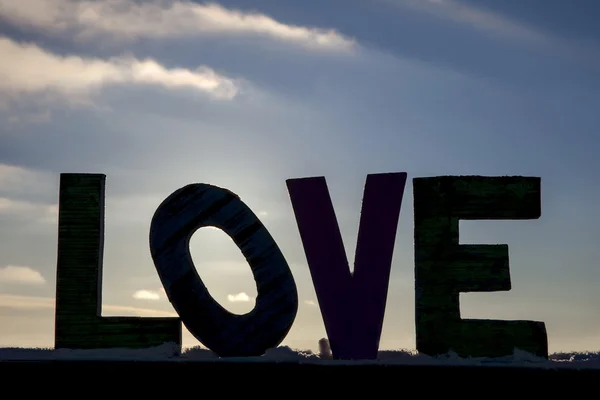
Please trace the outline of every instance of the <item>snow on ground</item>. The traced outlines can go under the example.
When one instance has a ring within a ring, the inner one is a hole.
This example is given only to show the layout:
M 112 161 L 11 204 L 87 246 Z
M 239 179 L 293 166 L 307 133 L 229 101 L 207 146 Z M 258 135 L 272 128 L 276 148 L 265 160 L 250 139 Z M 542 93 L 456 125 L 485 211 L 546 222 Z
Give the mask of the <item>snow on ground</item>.
M 185 350 L 179 355 L 175 344 L 167 343 L 158 347 L 147 349 L 111 349 L 87 350 L 11 348 L 0 348 L 0 361 L 80 360 L 123 360 L 146 361 L 194 361 L 245 362 L 293 362 L 326 364 L 330 365 L 357 364 L 418 365 L 454 365 L 477 366 L 521 366 L 544 368 L 589 368 L 600 369 L 600 352 L 570 353 L 560 353 L 552 354 L 549 360 L 538 358 L 528 353 L 515 349 L 515 353 L 511 356 L 499 358 L 482 358 L 464 359 L 452 354 L 434 358 L 406 350 L 385 350 L 379 352 L 378 360 L 346 361 L 325 360 L 309 350 L 301 351 L 284 346 L 269 350 L 263 357 L 227 358 L 222 360 L 209 350 L 198 347 Z

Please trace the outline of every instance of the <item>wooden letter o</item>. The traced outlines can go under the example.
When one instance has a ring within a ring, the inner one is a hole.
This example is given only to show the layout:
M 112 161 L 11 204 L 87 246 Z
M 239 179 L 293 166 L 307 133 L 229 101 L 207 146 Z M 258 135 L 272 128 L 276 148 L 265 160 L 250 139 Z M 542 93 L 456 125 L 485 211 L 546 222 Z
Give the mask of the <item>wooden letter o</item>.
M 285 258 L 266 228 L 246 204 L 234 193 L 226 189 L 206 184 L 190 184 L 174 192 L 160 204 L 152 219 L 150 231 L 150 247 L 155 266 L 170 301 L 188 330 L 203 344 L 220 356 L 226 357 L 263 355 L 267 349 L 275 347 L 282 342 L 292 325 L 298 309 L 298 298 L 296 285 Z M 190 238 L 200 227 L 212 226 L 220 229 L 230 236 L 248 261 L 257 285 L 257 296 L 255 308 L 245 315 L 233 314 L 221 306 L 209 293 L 194 265 L 189 249 Z

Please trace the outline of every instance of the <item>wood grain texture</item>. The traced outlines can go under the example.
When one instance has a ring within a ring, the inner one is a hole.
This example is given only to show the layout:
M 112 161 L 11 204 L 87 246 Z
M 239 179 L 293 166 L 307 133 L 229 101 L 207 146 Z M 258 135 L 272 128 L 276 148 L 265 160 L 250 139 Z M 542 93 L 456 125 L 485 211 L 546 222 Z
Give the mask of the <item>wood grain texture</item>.
M 142 348 L 158 346 L 171 341 L 181 346 L 181 323 L 179 318 L 101 317 L 104 221 L 105 174 L 60 174 L 57 272 L 55 326 L 55 348 L 86 349 L 113 348 Z
M 548 346 L 545 326 L 542 322 L 530 321 L 464 320 L 460 318 L 459 293 L 510 290 L 511 286 L 509 272 L 508 245 L 459 245 L 459 219 L 535 219 L 541 216 L 541 179 L 536 177 L 523 177 L 443 176 L 437 177 L 413 179 L 414 207 L 416 331 L 418 352 L 431 355 L 445 354 L 451 350 L 464 357 L 477 356 L 499 357 L 512 354 L 515 347 L 542 357 L 548 357 Z
M 296 285 L 286 260 L 268 231 L 258 218 L 237 195 L 229 190 L 206 184 L 190 184 L 174 192 L 158 207 L 151 222 L 150 239 L 151 253 L 162 283 L 173 306 L 190 332 L 204 345 L 222 357 L 263 355 L 267 349 L 275 347 L 283 340 L 291 327 L 297 313 L 298 301 Z M 210 294 L 198 273 L 190 255 L 189 240 L 196 230 L 208 226 L 217 227 L 231 237 L 246 259 L 256 281 L 258 293 L 254 309 L 245 315 L 233 314 L 221 306 Z

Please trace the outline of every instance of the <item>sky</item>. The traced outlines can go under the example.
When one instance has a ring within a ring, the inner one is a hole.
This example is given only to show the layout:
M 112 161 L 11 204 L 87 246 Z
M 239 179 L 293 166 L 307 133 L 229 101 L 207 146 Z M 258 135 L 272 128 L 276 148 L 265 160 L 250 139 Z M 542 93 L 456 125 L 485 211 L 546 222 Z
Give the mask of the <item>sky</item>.
M 524 175 L 542 178 L 542 215 L 538 220 L 460 222 L 460 243 L 509 245 L 512 290 L 506 292 L 461 294 L 462 318 L 526 319 L 546 322 L 550 352 L 600 349 L 600 273 L 597 254 L 600 237 L 599 190 L 596 182 L 600 93 L 600 28 L 595 20 L 600 8 L 596 0 L 314 0 L 292 1 L 273 0 L 202 2 L 159 0 L 135 1 L 119 0 L 0 0 L 0 347 L 53 347 L 59 175 L 66 172 L 106 173 L 106 216 L 102 313 L 106 316 L 174 316 L 150 257 L 148 237 L 151 218 L 159 204 L 175 190 L 189 183 L 208 183 L 233 190 L 260 217 L 287 259 L 298 287 L 299 307 L 294 325 L 282 344 L 297 348 L 316 349 L 318 340 L 326 335 L 285 183 L 286 179 L 325 175 L 350 263 L 354 258 L 362 194 L 367 173 L 407 172 L 408 178 L 400 215 L 381 342 L 381 349 L 415 348 L 412 178 L 444 175 Z M 231 312 L 244 313 L 253 309 L 256 287 L 249 267 L 233 242 L 222 231 L 202 228 L 191 239 L 190 250 L 197 269 L 213 297 Z M 185 347 L 200 344 L 186 331 L 182 340 Z

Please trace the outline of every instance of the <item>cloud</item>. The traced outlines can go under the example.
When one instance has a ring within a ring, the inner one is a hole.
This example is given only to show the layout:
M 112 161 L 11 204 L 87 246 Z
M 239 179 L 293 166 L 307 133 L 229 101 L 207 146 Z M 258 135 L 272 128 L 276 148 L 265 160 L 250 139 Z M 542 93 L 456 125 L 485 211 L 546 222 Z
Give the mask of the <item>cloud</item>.
M 0 37 L 0 52 L 2 59 L 0 66 L 0 100 L 7 104 L 16 97 L 23 95 L 57 95 L 74 104 L 90 102 L 89 95 L 94 91 L 107 85 L 132 84 L 157 86 L 168 89 L 186 88 L 205 93 L 216 99 L 231 99 L 237 95 L 239 87 L 235 81 L 219 74 L 207 66 L 201 66 L 193 70 L 182 68 L 166 68 L 153 59 L 139 59 L 129 56 L 114 57 L 109 59 L 87 58 L 74 55 L 63 56 L 51 53 L 33 43 L 25 43 L 17 42 L 5 37 Z
M 191 1 L 153 0 L 140 2 L 127 0 L 103 0 L 89 1 L 67 0 L 0 0 L 0 18 L 19 26 L 32 28 L 48 34 L 68 34 L 85 41 L 99 39 L 133 40 L 143 38 L 159 39 L 189 37 L 209 35 L 257 35 L 313 49 L 347 50 L 353 47 L 354 41 L 333 30 L 289 25 L 279 22 L 268 16 L 255 12 L 248 13 L 226 8 L 214 3 L 199 4 Z
M 146 290 L 138 290 L 133 294 L 133 298 L 135 299 L 142 300 L 160 300 L 161 298 L 160 294 L 156 291 Z
M 58 219 L 58 204 L 49 204 L 32 202 L 24 200 L 13 199 L 4 197 L 0 197 L 0 216 L 4 215 L 11 216 L 16 216 L 20 218 L 25 218 L 43 223 L 57 223 Z
M 44 174 L 28 169 L 17 166 L 0 163 L 0 191 L 19 192 L 30 189 L 46 181 L 48 177 Z
M 315 307 L 319 305 L 314 301 L 312 300 L 306 300 L 305 299 L 304 304 L 311 306 L 315 306 Z
M 53 298 L 49 298 L 29 296 L 22 296 L 18 295 L 4 294 L 0 293 L 0 308 L 7 308 L 19 310 L 34 310 L 51 308 L 55 308 L 55 302 Z
M 46 283 L 46 279 L 37 271 L 29 267 L 21 266 L 15 266 L 9 265 L 0 269 L 0 283 L 11 283 L 33 285 L 42 285 Z
M 49 193 L 53 193 L 57 190 L 56 183 L 57 179 L 48 173 L 6 164 L 0 164 L 0 216 L 16 217 L 36 220 L 43 223 L 56 223 L 58 216 L 58 204 L 54 201 L 50 199 Z
M 141 316 L 156 317 L 165 316 L 178 317 L 178 313 L 161 310 L 143 308 L 126 306 L 112 305 L 103 305 L 102 310 L 103 316 L 117 316 L 121 315 L 134 316 Z
M 13 115 L 9 116 L 7 122 L 14 126 L 38 125 L 45 124 L 51 121 L 52 117 L 51 113 L 47 110 L 39 112 L 32 111 L 24 112 L 19 115 Z
M 229 302 L 248 302 L 252 300 L 252 298 L 245 293 L 243 292 L 233 295 L 231 294 L 227 296 Z
M 505 37 L 539 43 L 547 43 L 548 39 L 545 35 L 529 27 L 494 13 L 453 0 L 384 0 L 394 4 L 411 8 L 418 11 L 424 12 L 432 16 L 470 26 L 476 29 L 488 32 Z
M 55 298 L 6 294 L 0 294 L 0 308 L 7 308 L 19 310 L 32 310 L 55 309 Z M 117 316 L 121 315 L 130 316 L 144 316 L 151 317 L 170 316 L 177 317 L 177 313 L 162 310 L 116 305 L 102 305 L 102 312 L 103 316 Z

